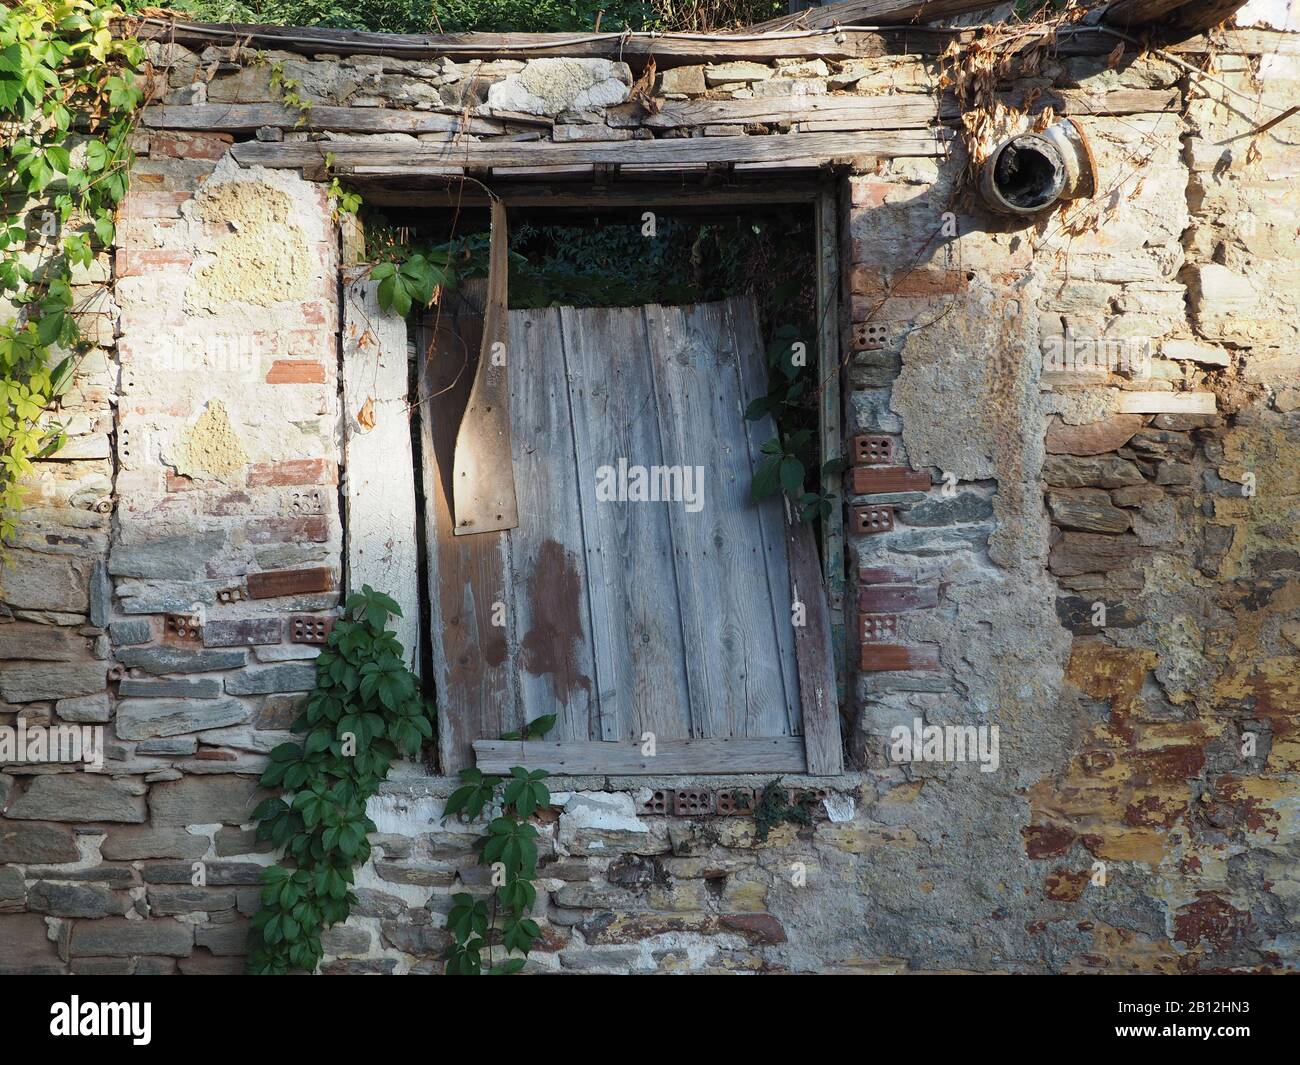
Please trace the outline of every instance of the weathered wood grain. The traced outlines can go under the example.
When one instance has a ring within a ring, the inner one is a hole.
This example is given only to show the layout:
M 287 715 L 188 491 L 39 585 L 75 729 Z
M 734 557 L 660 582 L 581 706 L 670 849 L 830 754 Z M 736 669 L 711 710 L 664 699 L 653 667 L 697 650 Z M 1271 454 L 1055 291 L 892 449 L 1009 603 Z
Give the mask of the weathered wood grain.
M 749 738 L 685 740 L 659 740 L 654 757 L 643 756 L 641 743 L 555 743 L 544 741 L 478 741 L 473 745 L 478 767 L 486 773 L 506 773 L 515 765 L 566 775 L 644 775 L 766 773 L 801 773 L 807 766 L 801 737 L 777 737 L 768 739 Z
M 598 633 L 597 671 L 600 685 L 600 720 L 592 738 L 636 741 L 645 731 L 667 739 L 690 736 L 690 694 L 687 683 L 680 603 L 675 593 L 674 559 L 668 513 L 664 505 L 597 500 L 596 475 L 602 465 L 617 470 L 620 461 L 654 466 L 662 462 L 662 450 L 654 408 L 654 389 L 642 309 L 565 309 L 561 310 L 579 476 L 579 505 L 586 537 L 589 591 L 594 628 Z
M 336 173 L 403 173 L 413 177 L 424 171 L 449 168 L 545 167 L 595 163 L 680 165 L 694 163 L 777 163 L 804 160 L 848 158 L 865 155 L 898 156 L 944 156 L 952 132 L 946 129 L 842 133 L 797 133 L 765 137 L 675 138 L 645 141 L 554 143 L 546 141 L 462 141 L 444 144 L 402 144 L 336 141 L 320 142 L 244 142 L 232 146 L 231 152 L 240 164 L 282 168 L 324 166 L 327 152 L 333 155 Z
M 777 735 L 787 728 L 787 697 L 776 640 L 776 608 L 767 585 L 761 523 L 748 495 L 752 471 L 744 415 L 747 403 L 741 389 L 736 341 L 724 318 L 724 304 L 713 303 L 684 307 L 646 307 L 646 325 L 652 350 L 658 418 L 666 465 L 703 472 L 702 504 L 696 511 L 679 503 L 669 507 L 679 596 L 682 602 L 692 693 L 693 737 Z M 752 359 L 761 357 L 753 350 L 743 353 Z
M 806 9 L 749 26 L 734 32 L 747 34 L 777 32 L 793 29 L 810 29 L 843 25 L 879 25 L 894 22 L 904 23 L 934 21 L 991 6 L 988 0 L 841 0 L 841 2 Z
M 598 690 L 588 586 L 591 581 L 578 502 L 579 484 L 559 310 L 511 311 L 511 348 L 508 356 L 513 463 L 518 496 L 518 523 L 510 533 L 510 575 L 508 601 L 520 643 L 519 688 L 525 722 L 553 713 L 557 717 L 553 738 L 588 741 L 591 721 L 597 717 Z
M 483 331 L 481 316 L 437 317 L 431 316 L 417 334 L 422 455 L 432 658 L 438 701 L 439 764 L 443 773 L 454 773 L 473 764 L 472 741 L 485 736 L 495 737 L 520 725 L 517 692 L 517 651 L 511 615 L 504 615 L 504 625 L 494 623 L 495 603 L 507 604 L 508 542 L 505 532 L 455 538 L 452 531 L 451 490 L 453 455 L 457 431 L 469 394 Z
M 718 34 L 702 41 L 699 34 L 532 33 L 394 34 L 313 27 L 296 27 L 233 23 L 210 24 L 150 18 L 142 20 L 137 34 L 143 39 L 169 40 L 199 50 L 211 45 L 243 43 L 252 47 L 292 51 L 310 55 L 389 55 L 412 59 L 446 57 L 461 61 L 505 58 L 524 59 L 562 56 L 607 58 L 628 62 L 639 69 L 652 56 L 661 70 L 680 65 L 737 60 L 761 60 L 794 56 L 830 59 L 871 57 L 923 46 L 928 54 L 940 54 L 953 37 L 970 36 L 969 32 L 917 27 L 879 32 L 857 31 L 802 37 L 745 35 L 745 40 Z
M 377 295 L 378 282 L 367 281 L 365 268 L 345 272 L 342 331 L 344 432 L 343 489 L 347 523 L 347 591 L 356 592 L 365 584 L 393 596 L 403 613 L 392 622 L 408 668 L 419 671 L 420 623 L 414 463 L 408 407 L 407 323 L 401 316 L 381 311 Z
M 1122 28 L 1133 27 L 1155 27 L 1188 33 L 1202 31 L 1218 25 L 1244 5 L 1245 0 L 1114 0 L 1102 13 L 1102 22 Z
M 318 105 L 304 112 L 271 103 L 249 104 L 159 105 L 149 106 L 142 112 L 144 125 L 153 129 L 198 130 L 212 132 L 249 132 L 265 126 L 299 130 L 362 133 L 400 132 L 413 134 L 442 132 L 490 135 L 505 132 L 505 123 L 481 118 L 464 118 L 461 114 L 373 107 L 341 107 Z
M 456 439 L 453 474 L 453 507 L 456 535 L 473 535 L 513 528 L 519 523 L 511 451 L 509 366 L 509 336 L 507 302 L 508 235 L 505 206 L 498 200 L 492 203 L 488 277 L 482 345 L 469 399 Z
M 853 127 L 863 129 L 893 129 L 925 127 L 937 118 L 935 103 L 925 94 L 875 96 L 841 95 L 808 95 L 780 98 L 702 100 L 664 103 L 658 112 L 650 114 L 634 103 L 607 111 L 609 125 L 618 128 L 673 128 L 725 124 L 803 121 L 811 117 L 846 118 L 862 124 Z
M 788 500 L 785 505 L 792 602 L 803 604 L 805 624 L 795 628 L 795 644 L 808 772 L 818 774 L 840 774 L 843 770 L 843 755 L 829 609 L 812 527 L 800 520 Z
M 785 697 L 785 731 L 792 735 L 802 735 L 802 706 L 796 660 L 793 606 L 790 600 L 790 575 L 783 504 L 779 498 L 772 498 L 754 507 L 759 520 L 767 589 L 773 608 L 773 621 L 781 657 Z M 757 314 L 751 298 L 728 300 L 728 327 L 736 343 L 743 402 L 745 406 L 768 391 L 767 371 Z M 767 456 L 761 450 L 762 445 L 777 436 L 773 417 L 745 419 L 747 471 L 748 484 Z
M 161 18 L 141 19 L 137 34 L 143 39 L 168 40 L 200 50 L 211 45 L 242 45 L 314 55 L 388 55 L 412 59 L 446 57 L 457 60 L 527 59 L 559 56 L 596 57 L 625 61 L 639 71 L 652 56 L 660 69 L 701 63 L 782 58 L 819 58 L 835 60 L 902 54 L 941 55 L 952 42 L 969 42 L 977 36 L 975 29 L 912 25 L 866 30 L 836 28 L 812 35 L 760 34 L 754 26 L 735 36 L 715 34 L 702 41 L 697 34 L 602 34 L 534 33 L 394 34 L 310 27 L 288 27 L 233 23 L 205 24 Z M 1263 29 L 1239 29 L 1217 34 L 1215 47 L 1202 35 L 1168 45 L 1181 53 L 1254 54 L 1300 54 L 1300 35 Z M 1090 27 L 1068 26 L 1059 30 L 1052 50 L 1059 55 L 1108 55 L 1116 45 L 1115 36 Z M 1013 50 L 1033 40 L 1008 46 Z

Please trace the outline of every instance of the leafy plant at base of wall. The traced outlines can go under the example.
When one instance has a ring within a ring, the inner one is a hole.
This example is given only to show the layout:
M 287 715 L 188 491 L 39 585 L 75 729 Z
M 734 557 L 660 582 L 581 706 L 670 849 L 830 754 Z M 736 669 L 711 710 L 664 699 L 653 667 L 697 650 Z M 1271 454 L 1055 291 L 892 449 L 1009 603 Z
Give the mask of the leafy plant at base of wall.
M 65 443 L 61 427 L 47 423 L 45 413 L 71 382 L 84 343 L 77 320 L 72 270 L 92 263 L 96 247 L 107 248 L 115 238 L 114 209 L 125 195 L 132 154 L 129 143 L 143 94 L 135 82 L 143 61 L 143 49 L 135 39 L 114 36 L 109 25 L 123 10 L 107 0 L 24 0 L 20 5 L 0 7 L 0 254 L 0 300 L 14 304 L 16 317 L 0 325 L 0 544 L 13 537 L 22 500 L 19 480 L 32 472 L 32 461 L 51 456 Z
M 388 618 L 402 616 L 396 601 L 366 586 L 345 601 L 345 615 L 336 622 L 316 663 L 317 683 L 292 731 L 306 733 L 304 744 L 289 742 L 276 747 L 260 783 L 285 790 L 287 797 L 265 799 L 253 812 L 259 839 L 272 841 L 293 864 L 268 867 L 263 877 L 262 908 L 251 921 L 249 970 L 258 974 L 283 974 L 294 970 L 313 971 L 322 958 L 321 932 L 346 919 L 353 903 L 354 869 L 370 857 L 367 835 L 376 828 L 366 815 L 366 802 L 377 790 L 399 753 L 418 754 L 422 742 L 432 736 L 430 713 L 420 696 L 417 680 L 402 661 L 403 648 L 387 626 Z
M 518 766 L 512 767 L 508 778 L 486 776 L 476 767 L 460 771 L 461 786 L 450 795 L 444 811 L 444 818 L 460 813 L 469 821 L 500 803 L 500 813 L 489 822 L 486 833 L 475 843 L 480 853 L 480 863 L 492 868 L 495 890 L 490 911 L 487 902 L 464 891 L 453 896 L 448 925 L 454 940 L 446 965 L 448 975 L 482 975 L 485 968 L 483 953 L 487 951 L 486 972 L 490 975 L 509 975 L 521 970 L 541 930 L 527 914 L 536 902 L 537 829 L 529 822 L 532 814 L 550 804 L 550 793 L 544 781 L 548 774 L 543 770 L 530 771 Z M 502 739 L 526 739 L 542 737 L 555 723 L 555 715 L 546 715 L 526 724 L 521 731 L 504 734 Z M 494 965 L 491 951 L 499 921 L 500 941 L 508 957 Z M 523 957 L 509 957 L 515 951 Z

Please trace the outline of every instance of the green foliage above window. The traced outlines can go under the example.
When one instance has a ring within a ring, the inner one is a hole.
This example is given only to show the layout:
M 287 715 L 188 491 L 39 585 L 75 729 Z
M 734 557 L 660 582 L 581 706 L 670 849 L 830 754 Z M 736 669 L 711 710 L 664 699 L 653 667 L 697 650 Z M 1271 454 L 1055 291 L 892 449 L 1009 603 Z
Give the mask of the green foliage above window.
M 702 30 L 727 28 L 762 21 L 785 11 L 785 5 L 773 0 L 616 0 L 386 0 L 198 0 L 175 0 L 167 6 L 183 16 L 199 21 L 330 27 L 395 33 L 462 32 L 548 32 L 587 31 L 599 24 L 601 31 L 642 30 Z

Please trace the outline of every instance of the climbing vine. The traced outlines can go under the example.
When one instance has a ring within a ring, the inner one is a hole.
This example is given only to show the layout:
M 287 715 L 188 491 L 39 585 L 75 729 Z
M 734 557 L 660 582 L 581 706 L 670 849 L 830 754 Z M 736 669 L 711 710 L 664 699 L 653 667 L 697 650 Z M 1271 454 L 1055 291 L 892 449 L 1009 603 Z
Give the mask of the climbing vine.
M 344 616 L 336 622 L 316 663 L 317 682 L 292 730 L 306 735 L 303 743 L 286 742 L 275 748 L 261 782 L 286 794 L 264 800 L 254 811 L 258 838 L 280 846 L 288 863 L 269 867 L 263 876 L 262 907 L 251 922 L 249 963 L 252 973 L 271 974 L 314 970 L 322 958 L 321 932 L 346 919 L 354 902 L 354 869 L 370 857 L 368 834 L 376 829 L 366 814 L 366 805 L 400 753 L 415 755 L 432 733 L 432 712 L 422 699 L 416 678 L 402 661 L 403 648 L 387 626 L 389 618 L 402 616 L 397 602 L 367 586 L 346 598 Z
M 799 337 L 808 333 L 792 325 L 779 328 L 766 349 L 769 393 L 751 402 L 746 412 L 747 419 L 754 420 L 771 415 L 779 434 L 759 447 L 764 457 L 755 471 L 751 483 L 751 498 L 758 501 L 783 491 L 795 502 L 800 520 L 810 522 L 830 516 L 837 497 L 835 489 L 845 464 L 839 457 L 818 464 L 818 448 L 813 429 L 816 424 L 816 356 Z M 813 474 L 814 487 L 810 490 L 805 487 L 810 470 Z
M 476 843 L 481 863 L 491 868 L 494 891 L 490 903 L 465 892 L 454 895 L 447 925 L 454 939 L 446 964 L 448 975 L 506 975 L 519 972 L 526 963 L 528 953 L 541 934 L 539 925 L 527 915 L 536 901 L 537 830 L 529 818 L 551 803 L 544 770 L 529 771 L 516 765 L 508 778 L 485 776 L 478 768 L 468 768 L 459 773 L 462 786 L 450 795 L 443 816 L 463 815 L 468 821 L 478 818 L 485 809 L 501 811 L 488 822 L 486 832 Z M 504 739 L 526 739 L 542 737 L 556 722 L 553 714 L 530 721 L 521 731 L 504 734 Z M 494 948 L 498 938 L 505 956 L 494 962 Z
M 125 195 L 132 156 L 130 140 L 144 93 L 138 84 L 144 49 L 133 37 L 115 36 L 109 25 L 124 12 L 111 0 L 26 0 L 17 6 L 0 7 L 0 317 L 9 317 L 0 327 L 0 542 L 8 541 L 16 529 L 22 498 L 20 480 L 32 472 L 32 461 L 52 456 L 65 442 L 64 431 L 47 416 L 72 379 L 80 355 L 86 347 L 77 318 L 89 308 L 75 304 L 74 270 L 91 265 L 97 250 L 109 247 L 115 235 L 114 211 Z

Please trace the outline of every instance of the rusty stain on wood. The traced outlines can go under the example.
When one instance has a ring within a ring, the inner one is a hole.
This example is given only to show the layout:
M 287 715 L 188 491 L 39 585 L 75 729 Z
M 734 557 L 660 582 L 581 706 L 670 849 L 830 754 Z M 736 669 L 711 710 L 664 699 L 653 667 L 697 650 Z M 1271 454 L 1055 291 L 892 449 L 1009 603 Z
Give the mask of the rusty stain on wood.
M 577 665 L 576 647 L 585 640 L 580 612 L 582 585 L 575 558 L 553 539 L 543 543 L 536 568 L 529 578 L 527 585 L 533 623 L 522 644 L 524 668 L 536 676 L 551 675 L 555 697 L 565 704 L 576 687 L 591 693 L 591 679 L 582 674 Z

